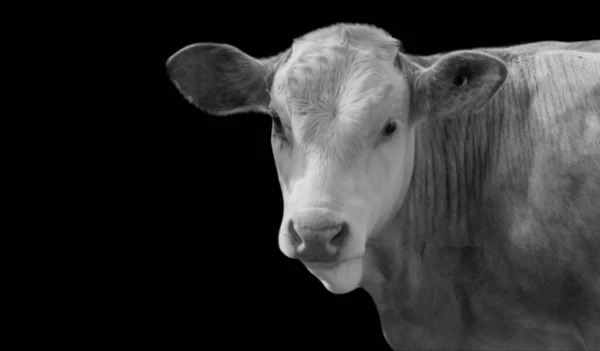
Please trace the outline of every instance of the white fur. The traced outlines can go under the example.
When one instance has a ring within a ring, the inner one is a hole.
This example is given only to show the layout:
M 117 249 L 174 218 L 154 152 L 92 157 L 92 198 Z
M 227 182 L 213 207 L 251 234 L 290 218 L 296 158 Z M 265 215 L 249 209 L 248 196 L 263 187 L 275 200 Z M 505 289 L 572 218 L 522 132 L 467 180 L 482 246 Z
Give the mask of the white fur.
M 284 202 L 284 211 L 280 234 L 280 248 L 284 254 L 291 255 L 286 224 L 296 211 L 315 208 L 336 212 L 349 223 L 351 237 L 342 253 L 341 261 L 353 259 L 332 269 L 308 268 L 331 292 L 344 293 L 357 289 L 363 278 L 366 240 L 375 233 L 401 203 L 409 184 L 414 158 L 414 130 L 408 125 L 409 91 L 406 79 L 394 66 L 394 56 L 397 51 L 391 45 L 395 40 L 382 31 L 372 31 L 368 28 L 369 35 L 348 35 L 353 38 L 367 38 L 366 41 L 356 41 L 352 44 L 334 32 L 332 36 L 310 35 L 295 43 L 289 61 L 276 72 L 273 87 L 272 105 L 283 119 L 291 123 L 292 145 L 274 139 L 273 146 Z M 380 132 L 388 120 L 395 120 L 398 126 L 395 135 L 388 140 L 382 140 Z

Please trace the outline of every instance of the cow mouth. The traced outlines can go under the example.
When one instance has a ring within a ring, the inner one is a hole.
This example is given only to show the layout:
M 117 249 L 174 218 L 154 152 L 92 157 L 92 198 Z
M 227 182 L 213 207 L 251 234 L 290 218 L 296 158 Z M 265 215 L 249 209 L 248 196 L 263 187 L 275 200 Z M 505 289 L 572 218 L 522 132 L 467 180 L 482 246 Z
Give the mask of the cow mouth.
M 361 256 L 357 256 L 359 257 L 355 257 L 348 259 L 344 260 L 332 261 L 334 262 L 328 261 L 323 261 L 313 260 L 311 261 L 307 260 L 303 260 L 302 262 L 307 268 L 311 269 L 330 270 L 336 268 L 345 263 L 347 263 L 361 258 Z

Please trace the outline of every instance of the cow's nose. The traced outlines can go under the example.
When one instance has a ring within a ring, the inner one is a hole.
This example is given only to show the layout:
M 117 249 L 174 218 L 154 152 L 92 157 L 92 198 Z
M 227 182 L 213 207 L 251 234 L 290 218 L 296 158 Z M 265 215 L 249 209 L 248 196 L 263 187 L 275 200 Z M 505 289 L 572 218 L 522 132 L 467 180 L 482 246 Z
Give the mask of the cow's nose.
M 303 261 L 324 262 L 334 262 L 338 260 L 341 249 L 349 235 L 348 225 L 344 222 L 321 217 L 314 218 L 306 217 L 296 217 L 291 219 L 288 229 L 292 238 L 293 252 L 293 256 L 298 259 Z

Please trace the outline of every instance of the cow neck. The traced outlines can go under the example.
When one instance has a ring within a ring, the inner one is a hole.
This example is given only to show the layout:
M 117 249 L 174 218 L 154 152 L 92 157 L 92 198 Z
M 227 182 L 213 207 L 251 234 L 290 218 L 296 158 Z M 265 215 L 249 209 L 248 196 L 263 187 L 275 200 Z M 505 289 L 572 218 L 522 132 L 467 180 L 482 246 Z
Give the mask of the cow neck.
M 483 122 L 483 117 L 476 114 L 441 120 L 425 121 L 415 129 L 415 161 L 410 187 L 394 219 L 375 235 L 376 239 L 369 243 L 377 261 L 375 265 L 382 275 L 378 280 L 389 281 L 390 285 L 411 277 L 398 277 L 399 272 L 417 270 L 411 264 L 417 264 L 423 254 L 450 248 L 447 252 L 457 252 L 472 245 L 468 224 L 469 217 L 475 215 L 472 211 L 477 205 L 482 195 L 482 188 L 493 167 L 495 136 L 491 131 L 494 127 Z M 409 275 L 419 275 L 413 271 Z
M 476 208 L 483 191 L 483 185 L 489 177 L 494 166 L 495 138 L 494 127 L 485 123 L 481 115 L 473 114 L 450 119 L 424 122 L 415 130 L 415 162 L 410 188 L 396 216 L 377 236 L 376 243 L 371 244 L 373 272 L 364 287 L 372 297 L 379 311 L 384 332 L 389 343 L 394 344 L 394 338 L 409 338 L 416 333 L 424 333 L 430 335 L 454 335 L 458 340 L 464 330 L 460 303 L 456 297 L 463 293 L 454 277 L 461 276 L 463 261 L 473 253 L 468 223 L 469 216 L 478 215 L 470 210 Z
M 459 247 L 471 245 L 467 223 L 473 209 L 476 209 L 482 197 L 483 185 L 490 175 L 493 168 L 493 135 L 482 117 L 477 114 L 472 114 L 455 118 L 434 120 L 423 123 L 417 130 L 415 164 L 410 192 L 405 202 L 404 209 L 414 213 L 413 218 L 399 215 L 397 219 L 412 222 L 407 224 L 414 232 L 419 233 L 418 238 L 448 246 Z
M 526 122 L 522 117 L 528 101 L 514 91 L 524 88 L 511 81 L 479 112 L 437 120 L 426 120 L 415 129 L 415 159 L 410 188 L 395 218 L 387 224 L 370 244 L 373 270 L 364 286 L 377 304 L 386 338 L 409 337 L 415 333 L 424 333 L 428 335 L 454 335 L 459 339 L 470 314 L 461 312 L 470 295 L 457 277 L 469 277 L 466 265 L 477 265 L 475 252 L 495 243 L 474 227 L 482 213 L 483 200 L 500 173 L 513 173 L 520 168 L 498 150 L 509 147 L 524 151 L 529 142 L 520 135 L 511 135 L 510 130 L 527 130 L 528 125 L 518 126 Z M 527 153 L 514 159 L 524 162 Z

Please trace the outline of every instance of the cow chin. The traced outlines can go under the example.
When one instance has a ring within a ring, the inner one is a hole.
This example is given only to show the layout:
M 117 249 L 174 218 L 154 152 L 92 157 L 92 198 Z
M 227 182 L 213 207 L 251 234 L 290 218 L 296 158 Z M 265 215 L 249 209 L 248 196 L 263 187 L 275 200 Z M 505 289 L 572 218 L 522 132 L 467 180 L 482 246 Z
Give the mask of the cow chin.
M 335 294 L 346 294 L 356 289 L 360 286 L 363 276 L 363 257 L 357 257 L 337 264 L 331 267 L 309 263 L 304 263 L 307 269 L 317 278 L 318 278 L 328 291 Z

